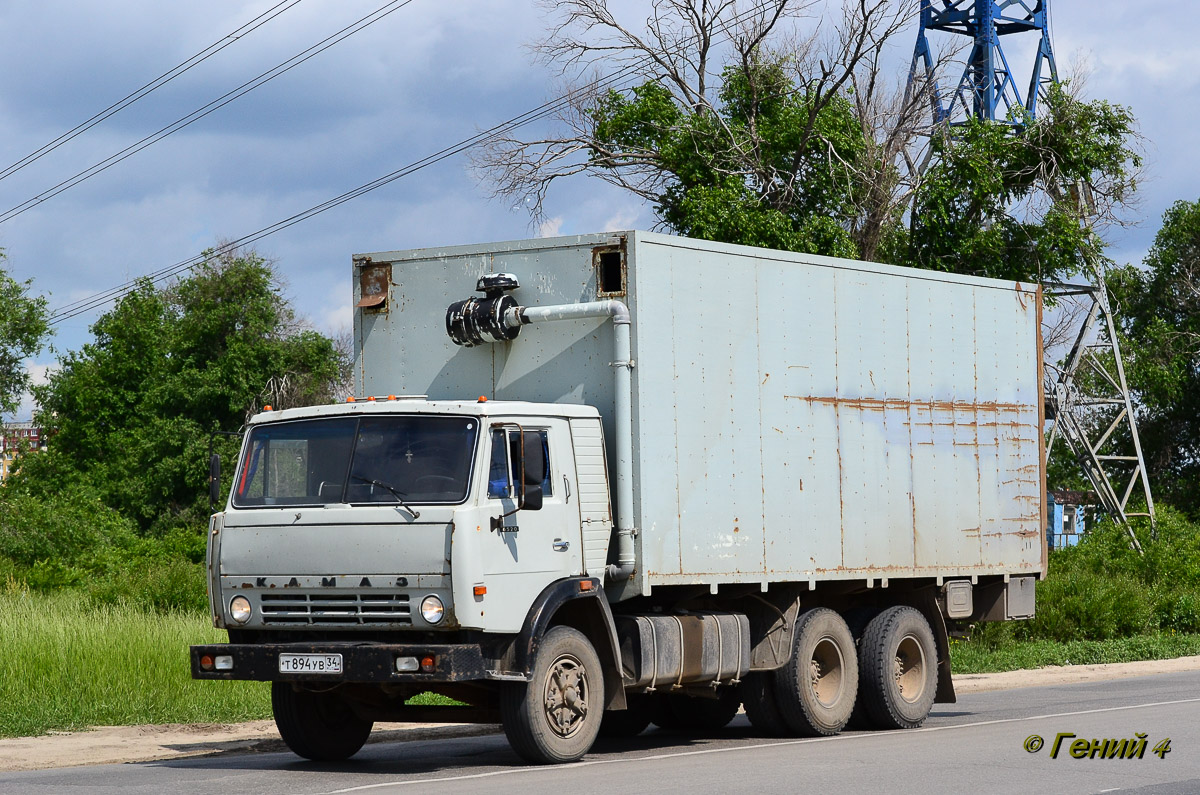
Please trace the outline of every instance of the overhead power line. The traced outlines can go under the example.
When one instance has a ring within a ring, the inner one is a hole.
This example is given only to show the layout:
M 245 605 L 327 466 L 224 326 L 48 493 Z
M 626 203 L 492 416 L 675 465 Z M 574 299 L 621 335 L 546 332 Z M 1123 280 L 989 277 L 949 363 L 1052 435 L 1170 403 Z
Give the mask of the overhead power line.
M 207 254 L 193 256 L 130 281 L 57 308 L 51 314 L 49 322 L 54 325 L 86 313 L 132 292 L 140 282 L 158 283 L 187 271 L 206 261 L 262 239 L 320 214 L 434 164 L 507 133 L 556 113 L 581 95 L 615 87 L 651 61 L 647 55 L 610 74 L 596 79 L 545 103 L 402 167 L 254 232 L 217 246 Z M 733 25 L 766 7 L 765 3 L 761 3 L 734 18 Z
M 615 86 L 637 69 L 640 64 L 632 64 L 615 73 L 600 78 L 531 110 L 516 116 L 402 167 L 254 232 L 216 247 L 209 256 L 218 256 L 241 246 L 248 245 L 343 204 L 418 171 L 518 128 L 542 119 L 556 112 L 580 94 Z M 186 271 L 205 261 L 207 257 L 202 253 L 136 279 L 55 309 L 51 314 L 50 323 L 57 324 L 103 305 L 133 290 L 140 281 L 160 282 Z
M 174 67 L 61 135 L 6 167 L 0 171 L 0 181 L 29 165 L 133 104 L 191 69 L 301 2 L 303 0 L 283 0 Z
M 379 8 L 301 52 L 183 117 L 85 169 L 0 214 L 0 223 L 5 222 L 70 189 L 214 112 L 220 108 L 287 72 L 329 48 L 372 25 L 412 2 L 414 0 L 391 0 Z

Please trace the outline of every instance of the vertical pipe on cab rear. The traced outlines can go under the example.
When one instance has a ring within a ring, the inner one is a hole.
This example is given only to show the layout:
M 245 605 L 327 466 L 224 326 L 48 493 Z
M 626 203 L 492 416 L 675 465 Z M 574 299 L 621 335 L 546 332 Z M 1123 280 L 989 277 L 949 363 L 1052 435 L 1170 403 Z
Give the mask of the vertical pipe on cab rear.
M 632 440 L 632 372 L 631 322 L 628 307 L 617 299 L 593 302 L 535 307 L 517 307 L 508 311 L 504 318 L 505 325 L 514 328 L 524 325 L 552 321 L 612 317 L 614 329 L 614 371 L 615 405 L 614 410 L 616 473 L 616 491 L 617 563 L 606 568 L 607 579 L 611 581 L 626 580 L 632 575 L 636 560 L 634 545 L 632 465 L 633 461 Z

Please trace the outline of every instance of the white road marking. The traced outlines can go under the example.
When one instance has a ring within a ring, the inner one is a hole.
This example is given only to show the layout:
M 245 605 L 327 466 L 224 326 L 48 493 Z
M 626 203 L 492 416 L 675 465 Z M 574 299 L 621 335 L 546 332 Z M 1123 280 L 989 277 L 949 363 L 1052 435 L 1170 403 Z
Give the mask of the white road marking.
M 680 751 L 630 758 L 619 758 L 581 761 L 562 765 L 534 766 L 436 778 L 402 780 L 377 783 L 329 791 L 322 795 L 340 795 L 382 788 L 480 779 L 501 776 L 552 771 L 567 768 L 577 769 L 584 766 L 604 765 L 616 763 L 628 763 L 713 754 L 728 753 L 824 742 L 850 741 L 862 738 L 880 736 L 881 732 L 861 732 L 852 734 L 779 741 L 740 746 Z M 904 731 L 903 736 L 919 733 L 959 730 L 983 726 L 1058 718 L 1200 702 L 1200 698 L 1185 699 L 1015 718 L 990 720 L 946 726 L 930 727 Z

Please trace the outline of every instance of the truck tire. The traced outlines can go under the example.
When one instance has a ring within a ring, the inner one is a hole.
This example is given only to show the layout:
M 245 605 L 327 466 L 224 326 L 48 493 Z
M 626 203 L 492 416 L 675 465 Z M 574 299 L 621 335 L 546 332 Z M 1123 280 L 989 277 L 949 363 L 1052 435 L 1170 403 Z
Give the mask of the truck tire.
M 651 722 L 652 710 L 651 698 L 647 695 L 626 693 L 627 709 L 623 710 L 608 710 L 604 712 L 599 734 L 604 737 L 611 738 L 627 738 L 636 736 L 646 729 Z
M 791 732 L 803 736 L 828 736 L 837 734 L 845 727 L 852 714 L 858 690 L 858 662 L 853 637 L 844 619 L 833 610 L 826 608 L 816 608 L 803 613 L 797 620 L 794 632 L 793 653 L 788 663 L 775 672 L 775 687 L 780 713 Z
M 861 696 L 867 716 L 875 727 L 884 729 L 917 728 L 924 723 L 934 702 L 937 685 L 937 652 L 932 630 L 923 615 L 917 609 L 907 606 L 895 606 L 884 610 L 867 625 L 860 642 L 862 673 Z
M 281 737 L 289 748 L 299 756 L 316 761 L 339 761 L 349 758 L 359 751 L 369 736 L 374 723 L 356 716 L 342 695 L 335 691 L 317 692 L 295 689 L 290 682 L 272 682 L 271 694 L 274 719 Z
M 571 627 L 555 626 L 546 632 L 533 660 L 531 681 L 527 683 L 506 683 L 500 693 L 501 719 L 508 741 L 520 757 L 533 764 L 552 764 L 576 761 L 587 753 L 597 736 L 603 719 L 604 683 L 600 661 L 587 637 Z
M 661 728 L 675 731 L 704 734 L 721 730 L 736 716 L 741 706 L 741 697 L 739 691 L 732 687 L 721 687 L 717 699 L 664 694 L 658 697 L 657 709 L 652 713 L 652 722 Z
M 863 693 L 865 682 L 863 674 L 863 657 L 861 649 L 861 639 L 867 626 L 873 618 L 879 614 L 880 608 L 872 607 L 855 607 L 842 614 L 849 628 L 854 639 L 859 660 L 859 690 L 851 717 L 846 728 L 854 730 L 868 730 L 873 729 L 874 725 L 867 713 Z
M 784 736 L 790 733 L 788 727 L 780 711 L 776 696 L 774 671 L 761 671 L 748 674 L 743 678 L 740 688 L 742 701 L 748 718 L 753 727 L 763 734 L 770 736 Z

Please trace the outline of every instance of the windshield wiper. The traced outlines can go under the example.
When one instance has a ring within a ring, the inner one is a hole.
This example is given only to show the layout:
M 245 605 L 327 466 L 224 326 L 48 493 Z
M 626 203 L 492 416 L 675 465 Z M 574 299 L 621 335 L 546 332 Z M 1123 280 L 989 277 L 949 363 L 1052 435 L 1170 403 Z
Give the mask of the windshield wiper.
M 405 503 L 404 499 L 405 495 L 392 486 L 381 481 L 352 473 L 349 477 L 385 489 L 395 497 L 400 506 L 410 513 L 414 519 L 419 519 L 420 513 Z

